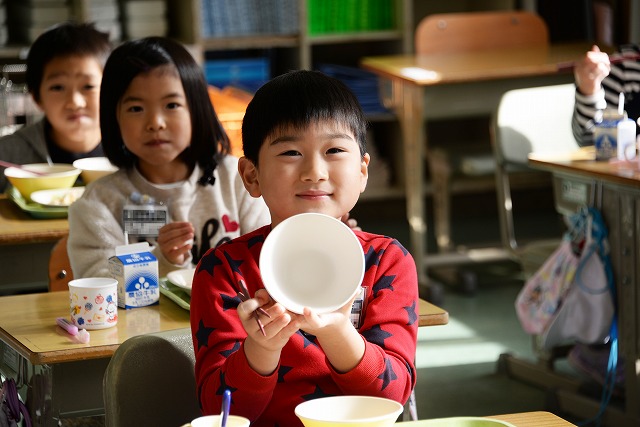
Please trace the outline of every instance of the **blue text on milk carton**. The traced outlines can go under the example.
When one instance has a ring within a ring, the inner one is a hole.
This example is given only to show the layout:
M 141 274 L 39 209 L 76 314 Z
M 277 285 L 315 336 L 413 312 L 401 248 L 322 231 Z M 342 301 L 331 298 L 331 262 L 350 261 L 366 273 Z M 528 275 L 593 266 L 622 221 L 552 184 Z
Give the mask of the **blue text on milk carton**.
M 147 306 L 157 304 L 159 300 L 158 264 L 155 256 L 148 251 L 148 243 L 144 246 L 137 246 L 141 244 L 133 244 L 135 245 L 119 246 L 116 251 L 116 256 L 111 257 L 109 261 L 109 267 L 111 275 L 118 280 L 118 305 L 123 308 L 131 308 Z

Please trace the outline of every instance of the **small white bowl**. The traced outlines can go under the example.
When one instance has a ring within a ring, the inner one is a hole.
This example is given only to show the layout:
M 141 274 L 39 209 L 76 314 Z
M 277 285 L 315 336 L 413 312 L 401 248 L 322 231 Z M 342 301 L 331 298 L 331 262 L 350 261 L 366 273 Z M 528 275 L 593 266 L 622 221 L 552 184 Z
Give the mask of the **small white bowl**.
M 305 427 L 329 427 L 333 426 L 370 427 L 388 427 L 394 425 L 404 407 L 396 401 L 384 398 L 368 396 L 351 396 L 347 395 L 320 398 L 300 403 L 295 409 L 295 414 L 301 420 Z
M 89 157 L 80 159 L 73 162 L 73 166 L 81 171 L 81 177 L 85 184 L 87 184 L 102 177 L 111 174 L 119 169 L 110 162 L 107 157 Z
M 303 213 L 289 218 L 276 226 L 266 238 L 260 256 L 260 270 L 264 285 L 272 298 L 294 313 L 302 313 L 304 307 L 308 307 L 320 314 L 334 311 L 348 303 L 359 289 L 364 275 L 365 266 L 363 249 L 358 239 L 350 228 L 339 220 L 326 215 L 315 213 Z
M 175 270 L 167 273 L 167 279 L 174 285 L 184 290 L 187 294 L 191 295 L 192 284 L 193 278 L 195 272 L 195 268 L 191 268 L 189 269 L 185 269 Z

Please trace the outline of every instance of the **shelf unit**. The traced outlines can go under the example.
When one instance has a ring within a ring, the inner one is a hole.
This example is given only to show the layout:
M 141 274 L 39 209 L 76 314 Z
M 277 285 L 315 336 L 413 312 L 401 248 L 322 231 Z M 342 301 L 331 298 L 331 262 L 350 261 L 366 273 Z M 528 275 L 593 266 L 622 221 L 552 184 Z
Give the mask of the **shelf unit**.
M 211 51 L 238 50 L 276 48 L 290 49 L 294 57 L 293 64 L 296 68 L 311 69 L 314 61 L 314 47 L 324 45 L 343 45 L 393 41 L 395 45 L 388 53 L 410 52 L 412 48 L 413 23 L 413 0 L 395 0 L 396 29 L 388 31 L 356 32 L 336 34 L 308 35 L 308 15 L 307 0 L 297 0 L 298 12 L 298 32 L 291 35 L 274 35 L 262 34 L 234 37 L 224 37 L 206 38 L 202 36 L 202 26 L 199 18 L 201 9 L 201 0 L 167 0 L 168 4 L 170 35 L 187 44 L 193 46 L 193 51 L 200 53 L 200 58 L 204 58 L 204 52 Z
M 410 53 L 413 49 L 414 9 L 414 0 L 394 0 L 392 6 L 395 19 L 394 29 L 322 34 L 310 34 L 308 0 L 297 0 L 298 31 L 291 35 L 262 34 L 222 37 L 204 37 L 200 15 L 202 8 L 202 0 L 168 0 L 169 35 L 188 45 L 196 58 L 203 62 L 208 55 L 244 52 L 250 57 L 251 53 L 269 51 L 275 58 L 271 65 L 273 76 L 291 69 L 314 69 L 318 63 L 328 63 L 358 67 L 358 58 L 369 55 Z M 398 125 L 392 113 L 376 113 L 367 116 L 371 123 L 377 146 L 383 146 L 382 158 L 386 157 L 399 158 L 399 154 L 391 153 L 387 141 L 397 140 Z M 362 196 L 377 199 L 403 197 L 402 185 L 395 183 L 390 188 L 371 188 Z M 396 167 L 395 162 L 389 161 L 392 172 Z M 396 181 L 391 171 L 391 182 Z
M 20 62 L 25 61 L 27 56 L 29 47 L 28 45 L 19 44 L 11 43 L 0 47 L 0 61 L 4 63 L 9 63 L 18 61 Z M 93 0 L 69 0 L 68 5 L 70 12 L 71 19 L 78 21 L 87 21 L 89 16 L 90 1 L 96 2 Z M 6 2 L 3 2 L 2 7 L 6 7 Z M 11 20 L 11 16 L 7 16 L 7 20 Z

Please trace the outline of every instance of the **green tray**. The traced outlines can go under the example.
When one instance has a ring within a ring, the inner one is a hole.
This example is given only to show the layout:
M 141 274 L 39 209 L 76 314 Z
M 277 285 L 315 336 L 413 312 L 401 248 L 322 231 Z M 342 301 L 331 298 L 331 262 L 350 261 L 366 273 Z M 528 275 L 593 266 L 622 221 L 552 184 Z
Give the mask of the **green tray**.
M 179 306 L 184 309 L 190 311 L 190 295 L 188 294 L 182 289 L 174 285 L 166 278 L 162 278 L 160 281 L 160 292 Z
M 47 207 L 34 202 L 30 202 L 25 199 L 15 187 L 9 186 L 6 192 L 9 199 L 10 199 L 22 210 L 35 218 L 44 219 L 63 218 L 67 218 L 68 214 L 68 207 Z

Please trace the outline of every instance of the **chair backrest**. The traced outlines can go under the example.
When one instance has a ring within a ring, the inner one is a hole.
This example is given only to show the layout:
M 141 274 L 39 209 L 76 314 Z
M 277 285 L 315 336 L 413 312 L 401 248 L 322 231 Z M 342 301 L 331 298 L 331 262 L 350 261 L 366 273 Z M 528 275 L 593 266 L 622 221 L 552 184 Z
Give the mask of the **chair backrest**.
M 545 45 L 549 43 L 548 28 L 543 19 L 535 13 L 518 11 L 500 11 L 498 12 L 478 12 L 434 14 L 426 16 L 419 24 L 415 33 L 415 49 L 417 54 L 478 51 L 477 50 L 526 46 Z
M 142 425 L 175 427 L 185 424 L 202 415 L 198 403 L 194 370 L 195 358 L 190 328 L 174 330 L 132 337 L 121 344 L 114 354 L 108 365 L 104 375 L 103 388 L 106 426 L 111 427 L 138 426 Z
M 49 260 L 48 267 L 48 279 L 49 277 L 48 287 L 49 291 L 67 291 L 69 281 L 73 280 L 73 276 L 67 249 L 67 245 L 68 235 L 58 240 L 52 249 Z
M 507 163 L 526 164 L 528 160 L 528 153 L 549 151 L 557 153 L 579 149 L 572 132 L 571 123 L 575 99 L 575 87 L 573 83 L 520 89 L 508 91 L 502 96 L 494 119 L 494 147 L 497 163 Z

